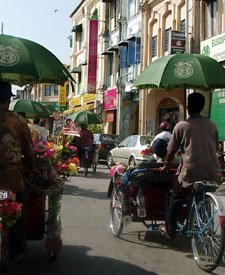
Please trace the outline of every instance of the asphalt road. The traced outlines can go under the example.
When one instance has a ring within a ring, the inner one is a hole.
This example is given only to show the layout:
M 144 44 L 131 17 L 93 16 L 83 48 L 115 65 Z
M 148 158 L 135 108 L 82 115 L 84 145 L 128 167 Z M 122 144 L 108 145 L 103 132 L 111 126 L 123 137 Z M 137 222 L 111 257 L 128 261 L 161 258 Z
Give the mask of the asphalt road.
M 173 241 L 169 241 L 163 238 L 159 232 L 151 232 L 147 234 L 144 226 L 140 223 L 132 223 L 125 228 L 120 238 L 115 238 L 112 234 L 109 225 L 109 200 L 106 195 L 109 181 L 108 171 L 105 166 L 98 166 L 96 174 L 90 172 L 87 177 L 71 177 L 65 184 L 65 191 L 63 196 L 61 213 L 63 230 L 62 228 L 63 249 L 55 262 L 50 262 L 44 244 L 44 240 L 38 241 L 28 242 L 31 253 L 29 256 L 17 262 L 11 262 L 8 274 L 48 275 L 115 275 L 119 274 L 128 275 L 173 275 L 180 274 L 189 275 L 196 274 L 201 275 L 206 273 L 200 270 L 193 260 L 189 241 L 181 237 Z M 225 267 L 220 267 L 212 274 L 225 274 Z M 138 237 L 138 230 L 140 233 L 140 240 Z

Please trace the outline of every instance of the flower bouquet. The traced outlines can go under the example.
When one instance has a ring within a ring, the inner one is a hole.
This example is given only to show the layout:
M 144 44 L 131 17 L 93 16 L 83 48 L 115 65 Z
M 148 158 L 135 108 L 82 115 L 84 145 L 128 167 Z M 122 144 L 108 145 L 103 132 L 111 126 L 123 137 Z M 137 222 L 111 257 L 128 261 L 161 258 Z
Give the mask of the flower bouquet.
M 54 170 L 54 165 L 57 160 L 57 154 L 56 147 L 54 143 L 49 141 L 42 141 L 40 140 L 33 143 L 33 147 L 35 152 L 35 161 L 36 171 L 32 179 L 32 184 L 36 187 L 37 187 L 45 189 L 52 185 L 61 181 L 59 175 L 55 169 Z
M 2 230 L 3 226 L 7 227 L 8 228 L 12 227 L 16 222 L 19 217 L 21 216 L 22 208 L 22 204 L 19 203 L 14 201 L 8 201 L 4 200 L 0 202 L 0 230 Z
M 120 182 L 123 181 L 124 176 L 124 172 L 125 173 L 127 168 L 123 165 L 122 164 L 118 164 L 116 165 L 111 167 L 109 171 L 109 173 L 112 177 L 115 184 L 115 185 L 119 185 Z
M 77 149 L 75 146 L 69 145 L 68 144 L 63 147 L 62 146 L 58 152 L 58 155 L 57 160 L 54 165 L 54 166 L 56 170 L 60 175 L 67 176 L 78 175 L 78 171 L 80 163 L 79 159 L 77 156 Z

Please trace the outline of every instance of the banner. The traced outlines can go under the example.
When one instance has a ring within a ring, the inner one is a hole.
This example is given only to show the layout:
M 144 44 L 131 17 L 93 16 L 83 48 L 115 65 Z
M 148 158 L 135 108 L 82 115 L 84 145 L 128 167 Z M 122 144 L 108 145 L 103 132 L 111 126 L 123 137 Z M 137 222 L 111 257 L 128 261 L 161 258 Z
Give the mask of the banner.
M 97 54 L 98 34 L 98 21 L 93 19 L 90 19 L 89 36 L 89 42 L 88 61 L 88 88 L 87 86 L 88 91 L 86 92 L 91 93 L 96 93 L 96 82 L 97 62 Z
M 61 106 L 66 106 L 67 95 L 66 94 L 66 85 L 62 86 L 63 85 L 60 85 L 59 92 L 58 101 L 58 105 Z

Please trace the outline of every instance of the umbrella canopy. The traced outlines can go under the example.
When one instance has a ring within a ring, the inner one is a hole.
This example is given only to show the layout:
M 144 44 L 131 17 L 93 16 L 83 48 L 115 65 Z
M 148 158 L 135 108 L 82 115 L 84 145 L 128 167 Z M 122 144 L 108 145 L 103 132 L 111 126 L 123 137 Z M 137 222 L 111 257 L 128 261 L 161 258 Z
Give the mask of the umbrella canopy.
M 19 99 L 11 101 L 9 108 L 11 111 L 19 113 L 25 113 L 27 118 L 33 118 L 31 119 L 38 118 L 46 118 L 50 116 L 51 114 L 51 112 L 39 102 L 23 99 Z
M 54 112 L 55 111 L 54 108 L 46 103 L 42 102 L 39 103 L 47 110 L 47 111 L 51 116 Z
M 0 34 L 0 78 L 18 86 L 22 86 L 26 84 L 39 83 L 45 83 L 64 84 L 67 80 L 75 81 L 71 75 L 64 65 L 58 60 L 56 56 L 47 49 L 40 45 L 32 41 L 25 39 L 8 35 Z
M 102 122 L 101 118 L 98 117 L 98 115 L 90 111 L 78 111 L 80 112 L 73 113 L 73 114 L 68 117 L 70 117 L 72 121 L 76 122 L 76 124 L 81 124 L 79 125 L 87 124 L 85 125 L 94 124 L 101 124 Z
M 139 89 L 150 88 L 161 88 L 166 89 L 181 88 L 185 89 L 188 88 L 204 90 L 218 88 L 225 88 L 225 70 L 219 62 L 214 59 L 204 55 L 196 54 L 175 54 L 173 55 L 169 55 L 158 59 L 152 63 L 141 73 L 133 84 L 133 86 Z

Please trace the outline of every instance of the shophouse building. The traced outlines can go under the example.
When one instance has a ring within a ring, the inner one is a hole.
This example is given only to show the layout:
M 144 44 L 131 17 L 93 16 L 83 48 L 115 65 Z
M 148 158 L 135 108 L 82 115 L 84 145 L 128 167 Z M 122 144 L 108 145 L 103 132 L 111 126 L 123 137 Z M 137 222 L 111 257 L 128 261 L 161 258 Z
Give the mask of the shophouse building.
M 137 90 L 132 84 L 137 77 L 144 69 L 158 58 L 175 53 L 205 53 L 224 63 L 223 45 L 225 28 L 224 11 L 225 0 L 210 1 L 172 0 L 165 1 L 159 0 L 111 0 L 93 1 L 87 0 L 81 2 L 71 15 L 73 27 L 72 37 L 73 43 L 71 58 L 71 67 L 76 83 L 75 92 L 70 100 L 70 105 L 74 111 L 86 108 L 93 110 L 101 115 L 104 120 L 104 132 L 120 134 L 122 138 L 132 133 L 147 134 L 155 134 L 158 130 L 159 123 L 163 120 L 169 121 L 173 127 L 178 121 L 186 117 L 185 94 L 183 90 L 177 89 L 167 91 L 151 89 Z M 93 91 L 89 89 L 88 66 L 90 43 L 90 23 L 92 19 L 98 21 L 97 40 L 96 85 Z M 213 97 L 214 114 L 217 120 L 221 120 L 218 116 L 218 109 L 225 100 L 223 91 L 218 91 Z M 209 115 L 211 93 L 204 93 L 207 100 L 205 115 Z M 86 96 L 86 101 L 81 99 Z M 187 93 L 194 91 L 188 90 Z

